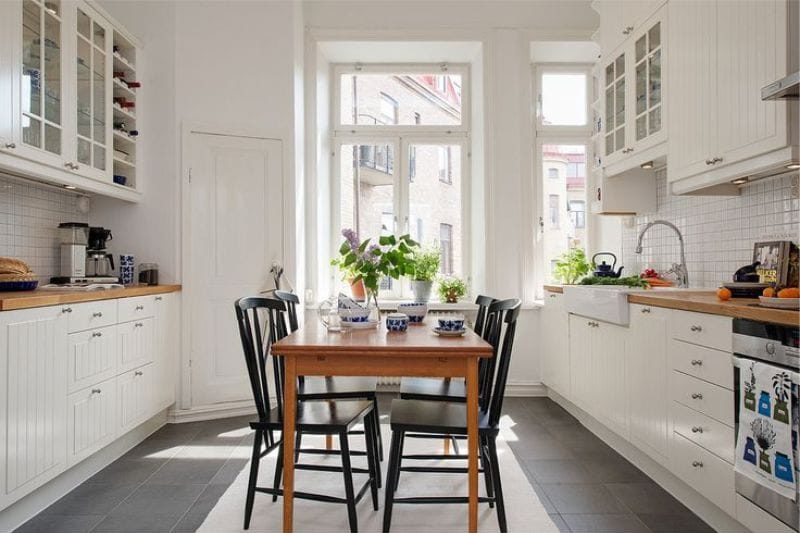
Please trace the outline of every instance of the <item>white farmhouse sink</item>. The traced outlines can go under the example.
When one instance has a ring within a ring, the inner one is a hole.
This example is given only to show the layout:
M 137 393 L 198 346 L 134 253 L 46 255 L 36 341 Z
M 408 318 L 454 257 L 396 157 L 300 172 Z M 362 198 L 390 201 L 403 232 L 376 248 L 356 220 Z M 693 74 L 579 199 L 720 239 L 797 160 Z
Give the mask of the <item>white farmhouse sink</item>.
M 638 289 L 620 286 L 608 285 L 577 285 L 573 286 L 568 285 L 563 287 L 565 308 L 567 312 L 586 317 L 622 325 L 629 325 L 629 313 L 628 294 Z

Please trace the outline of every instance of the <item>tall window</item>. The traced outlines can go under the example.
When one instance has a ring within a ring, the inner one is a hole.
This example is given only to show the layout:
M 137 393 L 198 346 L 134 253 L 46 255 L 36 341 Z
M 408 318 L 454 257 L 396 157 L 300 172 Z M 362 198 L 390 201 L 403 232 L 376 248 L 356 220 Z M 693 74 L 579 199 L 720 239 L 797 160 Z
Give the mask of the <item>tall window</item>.
M 585 206 L 586 204 L 584 200 L 570 200 L 569 205 L 569 213 L 572 225 L 574 229 L 584 229 L 586 226 L 586 215 Z
M 340 230 L 346 228 L 356 229 L 361 239 L 372 238 L 374 243 L 381 234 L 409 234 L 425 247 L 440 249 L 443 271 L 465 277 L 469 274 L 465 258 L 469 257 L 463 197 L 467 191 L 466 158 L 469 135 L 469 124 L 461 110 L 467 108 L 468 90 L 467 67 L 450 65 L 444 74 L 438 65 L 412 67 L 405 65 L 360 65 L 358 70 L 351 65 L 336 65 L 334 69 L 333 99 L 335 116 L 332 138 L 336 163 L 333 168 L 333 223 L 331 231 L 331 253 L 335 254 L 341 242 Z M 381 283 L 382 297 L 410 298 L 408 282 Z
M 549 197 L 549 217 L 550 225 L 554 228 L 558 228 L 560 223 L 560 219 L 559 206 L 560 200 L 559 195 L 551 194 Z
M 452 240 L 453 236 L 453 226 L 450 224 L 442 223 L 440 226 L 440 246 L 441 254 L 440 269 L 442 273 L 448 275 L 453 273 L 453 244 Z

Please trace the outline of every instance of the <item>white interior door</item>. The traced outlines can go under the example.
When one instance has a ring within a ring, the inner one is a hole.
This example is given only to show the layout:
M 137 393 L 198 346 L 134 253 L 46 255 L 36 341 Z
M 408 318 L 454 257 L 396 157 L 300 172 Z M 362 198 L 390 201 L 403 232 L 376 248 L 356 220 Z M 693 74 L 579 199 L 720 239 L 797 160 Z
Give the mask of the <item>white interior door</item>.
M 268 271 L 273 260 L 283 262 L 284 239 L 281 140 L 191 132 L 188 146 L 190 174 L 187 238 L 188 246 L 186 273 L 188 305 L 186 311 L 191 362 L 191 407 L 250 399 L 251 392 L 234 312 L 234 302 L 240 297 L 256 295 L 270 287 Z

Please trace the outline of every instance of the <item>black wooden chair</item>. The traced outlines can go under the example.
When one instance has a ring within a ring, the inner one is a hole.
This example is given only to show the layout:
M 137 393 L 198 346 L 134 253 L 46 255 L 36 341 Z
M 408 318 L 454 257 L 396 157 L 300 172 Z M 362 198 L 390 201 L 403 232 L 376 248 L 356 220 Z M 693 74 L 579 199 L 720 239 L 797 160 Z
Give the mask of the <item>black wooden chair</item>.
M 386 489 L 383 524 L 384 533 L 390 530 L 393 504 L 437 504 L 468 503 L 468 497 L 459 496 L 416 497 L 396 498 L 395 493 L 397 489 L 401 472 L 467 473 L 468 469 L 463 467 L 401 466 L 401 460 L 468 459 L 466 455 L 403 454 L 405 435 L 412 433 L 439 438 L 449 435 L 467 435 L 466 405 L 462 403 L 396 399 L 392 403 L 390 419 L 392 435 L 389 457 L 389 468 L 385 485 Z M 496 378 L 489 381 L 487 401 L 479 408 L 479 447 L 481 470 L 484 476 L 487 496 L 478 498 L 480 502 L 488 502 L 491 507 L 496 503 L 499 527 L 503 533 L 507 530 L 506 519 L 496 444 L 517 320 L 521 306 L 519 299 L 511 299 L 492 303 L 488 310 L 486 327 L 494 350 L 493 363 L 489 365 L 492 369 L 496 368 Z
M 275 440 L 273 434 L 283 430 L 283 403 L 284 369 L 283 358 L 270 356 L 271 344 L 286 335 L 283 313 L 287 310 L 284 303 L 270 298 L 251 297 L 238 300 L 234 305 L 244 354 L 259 420 L 251 422 L 250 427 L 255 431 L 243 527 L 248 530 L 253 507 L 255 492 L 271 494 L 274 502 L 282 494 L 283 438 Z M 356 505 L 370 489 L 374 509 L 378 510 L 378 495 L 377 474 L 379 468 L 372 402 L 367 400 L 350 399 L 346 400 L 328 400 L 298 401 L 296 421 L 297 434 L 339 435 L 340 451 L 314 450 L 308 452 L 341 455 L 341 466 L 296 463 L 295 469 L 343 473 L 346 498 L 298 491 L 294 491 L 294 497 L 329 503 L 343 503 L 347 505 L 350 531 L 357 531 Z M 278 452 L 273 487 L 257 487 L 257 482 L 260 459 L 278 447 Z M 365 427 L 366 452 L 350 451 L 348 434 L 354 426 L 363 423 Z M 352 455 L 366 455 L 368 469 L 351 467 Z M 369 475 L 356 494 L 353 483 L 353 473 Z M 274 394 L 270 391 L 268 359 L 271 359 Z
M 376 437 L 378 441 L 378 452 L 380 461 L 383 461 L 383 445 L 380 427 L 380 417 L 377 396 L 377 377 L 314 377 L 298 377 L 298 392 L 297 396 L 299 400 L 346 399 L 367 399 L 372 402 L 375 421 Z M 296 331 L 299 326 L 296 308 L 300 301 L 296 294 L 284 291 L 274 291 L 274 297 L 286 304 L 290 332 Z M 302 450 L 297 445 L 297 454 Z M 358 434 L 359 430 L 352 433 Z

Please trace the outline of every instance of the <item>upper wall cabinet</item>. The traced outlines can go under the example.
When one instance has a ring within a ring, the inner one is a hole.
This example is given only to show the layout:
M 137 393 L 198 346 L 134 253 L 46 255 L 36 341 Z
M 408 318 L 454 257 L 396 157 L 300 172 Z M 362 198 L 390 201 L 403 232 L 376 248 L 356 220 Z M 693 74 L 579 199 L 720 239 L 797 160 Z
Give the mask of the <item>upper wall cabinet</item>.
M 140 197 L 135 179 L 122 186 L 114 181 L 114 141 L 117 133 L 113 128 L 116 96 L 114 89 L 115 58 L 118 52 L 115 42 L 124 30 L 114 25 L 99 9 L 84 1 L 35 0 L 0 1 L 0 170 L 27 177 L 89 192 L 135 201 Z M 125 37 L 126 53 L 133 53 L 132 39 Z M 135 90 L 125 85 L 127 91 L 133 95 Z
M 665 0 L 600 0 L 593 2 L 592 6 L 600 15 L 600 44 L 603 57 L 610 57 L 615 50 L 633 33 L 640 29 L 641 23 Z
M 681 135 L 670 136 L 667 164 L 669 180 L 675 193 L 737 191 L 729 184 L 732 180 L 782 166 L 797 159 L 796 136 L 797 104 L 783 101 L 761 101 L 760 88 L 798 68 L 790 63 L 788 49 L 789 45 L 790 3 L 785 0 L 752 1 L 669 2 L 670 27 L 669 31 L 670 73 L 668 93 L 671 127 Z
M 627 23 L 623 29 L 624 39 L 612 51 L 604 47 L 601 61 L 602 69 L 600 84 L 603 88 L 601 129 L 604 135 L 603 142 L 602 166 L 606 175 L 613 176 L 638 166 L 643 162 L 662 158 L 666 153 L 666 124 L 664 92 L 666 49 L 666 7 L 651 11 L 658 6 L 658 2 L 624 2 L 622 20 L 647 16 L 637 24 Z M 614 3 L 601 2 L 598 7 L 601 13 L 601 27 L 600 38 L 603 42 L 606 31 L 602 20 L 614 16 Z

